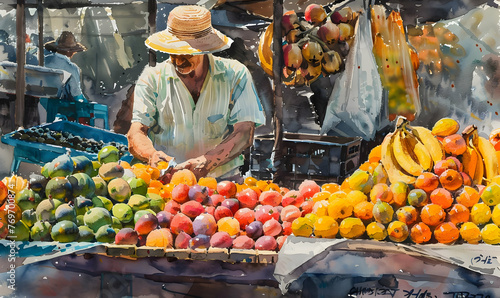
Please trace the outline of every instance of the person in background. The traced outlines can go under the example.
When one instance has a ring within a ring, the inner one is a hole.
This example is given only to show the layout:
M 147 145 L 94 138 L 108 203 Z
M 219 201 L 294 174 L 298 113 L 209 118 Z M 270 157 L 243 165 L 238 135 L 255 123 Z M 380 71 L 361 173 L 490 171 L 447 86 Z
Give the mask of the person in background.
M 10 44 L 9 39 L 9 35 L 5 30 L 1 29 L 0 30 L 0 61 L 5 61 L 16 62 L 16 49 L 14 46 Z
M 169 59 L 152 67 L 146 67 L 136 83 L 134 94 L 133 116 L 128 134 L 129 149 L 134 157 L 155 167 L 160 161 L 169 161 L 174 157 L 178 164 L 173 170 L 190 169 L 198 179 L 207 176 L 240 182 L 243 180 L 239 168 L 243 163 L 242 152 L 253 144 L 254 127 L 265 123 L 264 111 L 258 97 L 249 71 L 243 64 L 235 60 L 216 57 L 211 53 L 228 49 L 232 41 L 226 36 L 212 27 L 210 11 L 199 6 L 178 6 L 169 13 L 166 30 L 151 35 L 146 41 L 146 45 L 153 49 L 170 54 Z

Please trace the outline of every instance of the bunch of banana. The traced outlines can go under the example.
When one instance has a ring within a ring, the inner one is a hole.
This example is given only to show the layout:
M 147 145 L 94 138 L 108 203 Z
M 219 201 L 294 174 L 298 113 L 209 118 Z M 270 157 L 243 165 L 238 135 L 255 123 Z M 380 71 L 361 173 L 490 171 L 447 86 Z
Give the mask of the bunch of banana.
M 412 127 L 406 118 L 400 116 L 397 121 L 397 126 L 395 131 L 387 135 L 382 143 L 381 162 L 386 170 L 391 183 L 402 181 L 408 183 L 413 183 L 419 175 L 426 171 L 431 171 L 435 163 L 444 158 L 444 152 L 441 144 L 436 137 L 432 135 L 430 130 L 424 127 L 418 126 Z
M 495 149 L 491 143 L 486 139 L 478 135 L 477 127 L 474 125 L 469 125 L 463 130 L 462 135 L 466 141 L 467 149 L 462 156 L 462 162 L 465 172 L 471 177 L 474 184 L 487 184 L 495 176 L 499 174 L 498 161 Z

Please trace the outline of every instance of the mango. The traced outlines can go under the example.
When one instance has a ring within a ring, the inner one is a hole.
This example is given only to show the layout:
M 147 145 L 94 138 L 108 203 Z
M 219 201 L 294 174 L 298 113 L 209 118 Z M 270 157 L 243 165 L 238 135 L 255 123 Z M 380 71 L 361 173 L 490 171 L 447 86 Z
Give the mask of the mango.
M 98 172 L 100 177 L 104 179 L 107 182 L 115 178 L 120 178 L 124 175 L 124 171 L 125 169 L 117 162 L 109 162 L 111 163 L 102 164 L 99 168 Z
M 94 196 L 95 190 L 95 185 L 94 181 L 88 174 L 84 173 L 75 173 L 75 174 L 68 176 L 68 180 L 70 183 L 72 187 L 72 193 L 74 197 L 81 196 L 87 197 L 90 198 Z
M 113 206 L 113 202 L 109 199 L 107 197 L 101 196 L 96 196 L 92 198 L 92 203 L 94 207 L 100 207 L 104 208 L 110 212 Z
M 31 239 L 34 241 L 50 241 L 51 239 L 51 235 L 50 237 L 52 226 L 48 221 L 38 221 L 34 223 L 34 224 L 31 228 L 31 233 L 30 231 Z
M 132 209 L 135 212 L 139 210 L 143 210 L 149 208 L 150 201 L 149 198 L 146 197 L 142 195 L 136 195 L 138 194 L 130 196 L 130 197 L 128 201 L 128 204 Z
M 105 146 L 99 150 L 98 155 L 98 159 L 99 163 L 104 164 L 114 162 L 118 162 L 120 157 L 120 151 L 115 146 L 109 145 Z
M 64 203 L 57 207 L 55 211 L 55 219 L 59 222 L 64 220 L 71 221 L 76 223 L 76 217 L 77 215 L 75 210 L 73 207 L 66 203 Z
M 113 243 L 115 239 L 116 235 L 116 231 L 109 225 L 104 225 L 99 228 L 95 234 L 95 237 L 98 242 L 109 243 Z
M 73 157 L 72 158 L 74 165 L 74 169 L 73 173 L 84 173 L 91 177 L 94 169 L 93 168 L 93 164 L 91 160 L 87 157 L 82 155 Z
M 108 183 L 108 191 L 109 197 L 118 202 L 123 202 L 129 199 L 131 195 L 131 189 L 129 185 L 124 179 L 120 178 L 115 178 Z
M 59 177 L 66 177 L 72 174 L 74 170 L 74 164 L 72 159 L 68 154 L 64 154 L 59 156 L 49 163 L 44 166 L 47 170 L 48 175 L 50 178 Z
M 17 204 L 23 211 L 35 208 L 42 200 L 39 194 L 33 190 L 28 188 L 26 188 L 16 193 L 15 198 L 15 200 Z
M 112 215 L 116 217 L 119 221 L 123 223 L 127 223 L 131 221 L 134 217 L 134 213 L 131 207 L 128 205 L 124 203 L 116 203 L 112 208 Z
M 63 243 L 76 241 L 78 239 L 79 235 L 79 229 L 77 225 L 73 222 L 71 221 L 64 220 L 59 222 L 53 226 L 51 232 L 51 236 L 54 241 L 63 242 Z
M 94 194 L 98 196 L 108 196 L 107 183 L 102 177 L 98 176 L 94 176 L 96 177 L 92 177 L 95 187 L 95 192 Z
M 138 233 L 132 228 L 122 228 L 117 234 L 116 232 L 115 240 L 115 244 L 122 245 L 136 245 L 138 241 Z
M 66 201 L 70 200 L 69 199 L 72 195 L 72 186 L 68 179 L 64 177 L 55 177 L 50 180 L 47 184 L 45 190 L 46 197 L 50 199 L 60 199 Z
M 79 242 L 96 242 L 94 232 L 87 226 L 86 226 L 83 225 L 78 227 L 79 231 L 78 243 Z
M 107 209 L 100 207 L 95 207 L 86 212 L 84 218 L 84 223 L 95 232 L 101 227 L 105 225 L 110 225 L 112 224 L 112 220 L 111 215 Z
M 55 210 L 56 210 L 58 206 L 62 204 L 62 202 L 58 200 L 57 200 L 46 199 L 39 203 L 36 209 L 37 219 L 39 221 L 45 221 L 54 222 L 56 221 L 55 214 Z

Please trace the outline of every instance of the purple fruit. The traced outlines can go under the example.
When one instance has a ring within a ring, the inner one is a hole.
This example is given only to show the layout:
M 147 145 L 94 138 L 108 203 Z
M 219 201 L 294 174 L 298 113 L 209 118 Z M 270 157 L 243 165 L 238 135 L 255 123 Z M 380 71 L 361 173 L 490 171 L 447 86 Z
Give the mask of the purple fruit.
M 263 226 L 262 222 L 258 221 L 254 221 L 247 225 L 245 230 L 247 236 L 255 240 L 256 239 L 263 235 Z
M 137 246 L 145 246 L 146 244 L 147 235 L 139 235 L 138 237 Z
M 170 227 L 170 223 L 174 215 L 169 212 L 165 211 L 161 211 L 157 213 L 156 216 L 158 220 L 158 225 L 162 228 L 168 228 Z
M 183 231 L 182 231 L 176 236 L 174 244 L 175 248 L 180 249 L 184 249 L 188 248 L 189 244 L 190 239 L 191 241 L 191 236 Z
M 275 250 L 277 247 L 277 242 L 275 238 L 271 236 L 262 236 L 256 240 L 255 243 L 255 249 L 260 250 Z
M 204 235 L 197 235 L 189 240 L 189 247 L 190 249 L 194 249 L 201 248 L 199 249 L 208 248 L 210 245 L 210 236 Z
M 189 188 L 188 196 L 190 200 L 192 200 L 196 201 L 202 204 L 206 203 L 208 199 L 208 188 L 204 186 L 201 186 L 197 184 L 194 185 Z
M 237 249 L 253 249 L 255 244 L 254 240 L 249 237 L 245 235 L 244 235 L 236 237 L 233 241 L 233 245 L 232 248 Z
M 115 244 L 122 245 L 136 245 L 138 241 L 138 232 L 131 228 L 122 228 L 116 233 L 115 240 Z
M 235 214 L 239 208 L 239 201 L 235 198 L 227 198 L 229 199 L 225 199 L 221 204 L 221 206 L 225 207 L 231 210 L 232 213 Z
M 193 231 L 195 235 L 206 235 L 210 236 L 214 234 L 216 232 L 217 228 L 217 224 L 215 218 L 211 215 L 207 213 L 204 213 L 199 215 L 194 219 L 193 224 Z
M 220 231 L 222 232 L 217 232 L 211 236 L 210 242 L 210 246 L 212 247 L 219 248 L 230 248 L 232 245 L 233 241 L 230 235 L 226 232 Z

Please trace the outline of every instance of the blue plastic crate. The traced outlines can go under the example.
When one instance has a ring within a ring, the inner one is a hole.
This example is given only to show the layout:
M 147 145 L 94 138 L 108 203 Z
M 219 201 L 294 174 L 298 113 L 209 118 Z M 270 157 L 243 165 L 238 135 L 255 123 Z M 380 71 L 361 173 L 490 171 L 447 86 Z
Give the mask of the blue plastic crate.
M 14 159 L 11 166 L 11 173 L 17 173 L 20 163 L 25 162 L 41 165 L 51 161 L 58 156 L 69 151 L 71 156 L 85 156 L 92 160 L 97 160 L 97 153 L 92 153 L 56 145 L 34 142 L 13 138 L 14 131 L 1 137 L 2 142 L 15 147 L 14 152 Z M 48 128 L 54 131 L 67 132 L 80 137 L 88 139 L 93 139 L 97 141 L 102 141 L 106 144 L 113 142 L 127 146 L 128 142 L 126 136 L 102 129 L 64 120 L 61 120 L 37 126 L 35 128 Z M 121 159 L 129 161 L 133 158 L 127 151 Z

